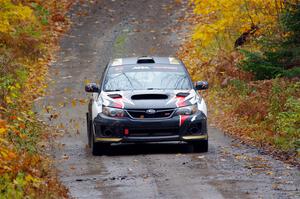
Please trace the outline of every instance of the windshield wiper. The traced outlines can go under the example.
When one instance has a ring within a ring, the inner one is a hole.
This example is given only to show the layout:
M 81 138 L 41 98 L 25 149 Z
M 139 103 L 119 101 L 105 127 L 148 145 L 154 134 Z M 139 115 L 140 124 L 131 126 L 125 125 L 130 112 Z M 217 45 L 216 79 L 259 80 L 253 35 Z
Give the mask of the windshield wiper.
M 162 88 L 147 88 L 147 90 L 165 90 Z
M 183 76 L 179 79 L 177 80 L 175 89 L 178 89 L 179 85 L 180 85 L 182 89 L 182 85 L 184 84 L 184 80 L 188 77 L 185 75 Z
M 147 90 L 171 90 L 173 88 L 169 88 L 165 87 L 167 88 L 147 88 Z
M 111 90 L 105 90 L 105 92 L 109 92 L 122 91 L 119 89 L 115 89 Z
M 132 87 L 132 90 L 134 90 L 133 84 L 132 83 L 129 77 L 123 72 L 121 73 L 126 77 L 129 82 L 131 87 Z

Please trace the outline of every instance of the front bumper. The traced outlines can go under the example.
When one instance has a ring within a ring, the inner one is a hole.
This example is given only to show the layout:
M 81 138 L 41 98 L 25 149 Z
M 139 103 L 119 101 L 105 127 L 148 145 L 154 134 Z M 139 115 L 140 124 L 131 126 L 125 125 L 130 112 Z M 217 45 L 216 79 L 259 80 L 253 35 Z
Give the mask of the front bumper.
M 187 141 L 208 140 L 207 129 L 207 117 L 200 111 L 190 116 L 174 116 L 170 118 L 164 119 L 136 119 L 126 118 L 115 118 L 109 117 L 103 114 L 99 114 L 94 120 L 93 122 L 95 129 L 95 141 L 98 142 L 114 143 L 123 142 L 155 142 L 178 141 Z

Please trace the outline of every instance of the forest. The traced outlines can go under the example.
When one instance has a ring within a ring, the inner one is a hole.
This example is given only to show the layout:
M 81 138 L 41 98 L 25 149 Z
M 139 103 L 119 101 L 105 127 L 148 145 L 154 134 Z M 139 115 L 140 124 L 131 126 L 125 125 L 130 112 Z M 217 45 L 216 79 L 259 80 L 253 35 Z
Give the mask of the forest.
M 231 134 L 251 143 L 277 154 L 287 160 L 299 157 L 300 143 L 300 83 L 299 79 L 300 71 L 300 1 L 266 0 L 246 0 L 242 1 L 230 0 L 211 1 L 191 0 L 194 12 L 188 19 L 193 24 L 194 28 L 190 41 L 185 44 L 180 51 L 179 55 L 188 66 L 194 78 L 208 80 L 212 89 L 207 93 L 212 117 L 211 122 Z
M 294 164 L 299 163 L 300 151 L 300 1 L 294 0 L 189 0 L 185 21 L 191 25 L 190 36 L 188 40 L 184 42 L 178 51 L 178 57 L 183 60 L 194 80 L 205 80 L 209 82 L 211 88 L 203 94 L 209 105 L 210 124 L 220 129 L 245 143 L 259 147 L 287 162 Z M 66 15 L 74 2 L 70 0 L 0 0 L 0 184 L 0 198 L 64 198 L 68 197 L 67 189 L 59 182 L 56 171 L 52 166 L 52 159 L 44 154 L 52 134 L 47 125 L 38 118 L 34 108 L 35 100 L 44 95 L 47 87 L 49 64 L 55 58 L 55 53 L 59 48 L 59 39 L 70 26 L 70 20 Z

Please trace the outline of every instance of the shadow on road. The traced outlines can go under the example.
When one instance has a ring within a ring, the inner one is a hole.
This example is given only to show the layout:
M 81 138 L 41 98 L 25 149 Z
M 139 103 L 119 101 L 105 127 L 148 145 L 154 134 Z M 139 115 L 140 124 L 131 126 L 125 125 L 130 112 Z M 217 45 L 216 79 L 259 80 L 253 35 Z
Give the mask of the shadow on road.
M 151 154 L 168 154 L 189 153 L 193 153 L 193 146 L 189 144 L 181 143 L 145 143 L 143 144 L 115 144 L 110 146 L 104 153 L 104 155 L 111 156 L 125 156 L 132 155 Z

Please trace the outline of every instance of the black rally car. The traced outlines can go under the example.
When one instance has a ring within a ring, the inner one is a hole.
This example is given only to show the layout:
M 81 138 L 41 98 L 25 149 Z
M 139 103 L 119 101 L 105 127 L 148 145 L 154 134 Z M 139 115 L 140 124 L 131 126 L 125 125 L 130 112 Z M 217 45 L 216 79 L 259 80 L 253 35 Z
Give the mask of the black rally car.
M 197 91 L 207 89 L 209 84 L 204 81 L 192 82 L 188 73 L 183 63 L 174 57 L 141 57 L 137 58 L 123 58 L 111 60 L 107 66 L 101 80 L 100 86 L 94 83 L 86 85 L 85 90 L 93 94 L 90 101 L 87 116 L 87 126 L 89 145 L 92 149 L 93 155 L 100 155 L 111 143 L 140 142 L 153 142 L 182 141 L 192 143 L 195 151 L 207 152 L 208 148 L 207 121 L 207 108 L 204 100 Z

